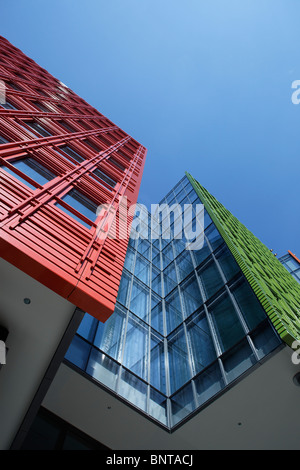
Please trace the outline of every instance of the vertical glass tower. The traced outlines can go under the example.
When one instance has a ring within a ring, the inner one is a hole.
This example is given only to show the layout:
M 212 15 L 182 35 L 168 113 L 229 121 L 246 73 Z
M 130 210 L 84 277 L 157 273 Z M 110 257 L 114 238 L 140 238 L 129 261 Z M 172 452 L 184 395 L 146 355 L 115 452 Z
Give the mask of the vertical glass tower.
M 171 220 L 171 237 L 164 236 L 162 217 L 157 232 L 145 238 L 132 236 L 129 243 L 114 313 L 104 324 L 86 314 L 66 356 L 66 361 L 103 387 L 110 391 L 168 430 L 173 430 L 223 392 L 244 374 L 257 365 L 269 354 L 282 344 L 282 340 L 220 232 L 204 206 L 201 215 L 204 230 L 199 249 L 187 250 L 192 238 L 176 238 L 176 215 Z M 200 215 L 197 209 L 203 202 L 190 177 L 186 176 L 166 195 L 160 204 L 192 205 L 191 226 L 195 226 Z

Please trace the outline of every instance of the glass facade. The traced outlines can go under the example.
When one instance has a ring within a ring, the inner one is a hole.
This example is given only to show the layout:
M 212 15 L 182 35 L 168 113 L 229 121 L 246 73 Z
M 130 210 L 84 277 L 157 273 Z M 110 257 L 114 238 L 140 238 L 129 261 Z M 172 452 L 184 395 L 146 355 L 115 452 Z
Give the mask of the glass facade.
M 280 258 L 278 259 L 297 281 L 299 284 L 300 282 L 300 264 L 292 255 L 288 253 Z
M 189 204 L 192 209 L 189 230 L 182 230 L 183 237 L 178 237 L 180 225 L 176 223 L 180 214 L 173 213 L 170 218 L 171 236 L 165 238 L 165 227 L 163 214 L 156 229 L 147 237 L 131 237 L 128 248 L 114 313 L 104 324 L 86 314 L 68 351 L 66 359 L 111 391 L 163 426 L 171 430 L 207 404 L 248 370 L 281 344 L 280 339 L 244 277 L 225 243 L 205 210 L 201 214 L 201 235 L 197 237 L 198 249 L 186 249 L 194 242 L 191 235 L 200 220 L 199 206 L 201 201 L 185 176 L 167 195 L 160 204 Z M 146 223 L 142 234 L 147 233 Z M 148 222 L 152 215 L 147 214 Z

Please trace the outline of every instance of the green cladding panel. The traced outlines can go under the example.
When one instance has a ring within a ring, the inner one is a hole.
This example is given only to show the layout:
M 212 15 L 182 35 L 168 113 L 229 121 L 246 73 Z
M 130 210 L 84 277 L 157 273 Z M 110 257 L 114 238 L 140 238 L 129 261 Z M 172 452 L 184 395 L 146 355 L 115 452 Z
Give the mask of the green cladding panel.
M 295 340 L 300 341 L 300 286 L 297 282 L 268 248 L 257 238 L 235 217 L 187 172 L 187 176 L 209 214 L 236 260 L 253 290 L 283 341 L 291 347 Z

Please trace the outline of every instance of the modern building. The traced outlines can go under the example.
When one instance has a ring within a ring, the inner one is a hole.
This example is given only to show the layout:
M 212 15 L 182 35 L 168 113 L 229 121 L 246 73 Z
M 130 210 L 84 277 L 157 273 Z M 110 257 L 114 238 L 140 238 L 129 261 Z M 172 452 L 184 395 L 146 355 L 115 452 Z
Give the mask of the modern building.
M 4 111 L 0 111 L 1 158 L 0 181 L 2 220 L 0 231 L 1 264 L 0 323 L 4 329 L 7 361 L 0 371 L 0 412 L 3 419 L 0 431 L 0 446 L 4 449 L 87 449 L 135 450 L 266 449 L 299 449 L 299 365 L 297 350 L 300 339 L 300 287 L 297 276 L 300 261 L 291 253 L 279 259 L 187 172 L 152 212 L 136 203 L 146 152 L 144 148 L 2 38 L 1 49 L 6 66 L 2 67 L 0 79 L 23 88 L 7 93 Z M 34 118 L 34 136 L 20 135 L 19 122 Z M 32 100 L 48 110 L 23 112 L 36 106 Z M 52 135 L 42 138 L 39 125 Z M 82 123 L 92 128 L 83 130 Z
M 118 238 L 110 238 L 108 234 L 122 215 L 118 208 L 136 203 L 147 150 L 135 140 L 7 41 L 0 37 L 0 79 L 1 83 L 0 118 L 0 191 L 1 308 L 0 323 L 6 333 L 10 367 L 2 368 L 2 378 L 0 412 L 4 425 L 0 430 L 0 446 L 6 447 L 20 425 L 20 420 L 47 370 L 51 358 L 55 355 L 67 329 L 77 327 L 83 312 L 88 312 L 103 321 L 113 313 L 129 238 L 130 216 L 118 224 Z M 38 344 L 45 346 L 40 352 Z

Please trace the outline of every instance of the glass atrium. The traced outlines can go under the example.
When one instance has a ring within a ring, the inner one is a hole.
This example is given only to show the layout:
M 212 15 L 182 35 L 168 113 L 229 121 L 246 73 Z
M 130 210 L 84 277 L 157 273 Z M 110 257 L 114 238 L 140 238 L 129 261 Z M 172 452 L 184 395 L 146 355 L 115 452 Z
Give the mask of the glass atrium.
M 172 221 L 171 226 L 173 237 L 167 238 L 162 235 L 130 238 L 115 311 L 105 324 L 86 314 L 65 358 L 68 363 L 91 378 L 97 383 L 168 430 L 173 430 L 209 403 L 280 345 L 281 341 L 208 214 L 204 211 L 204 228 L 199 249 L 186 249 L 192 238 L 180 238 L 175 235 L 176 217 Z M 192 227 L 196 224 L 199 213 L 196 209 L 202 204 L 188 179 L 184 177 L 167 195 L 160 204 L 191 204 L 193 208 Z M 162 219 L 159 228 L 164 226 Z

